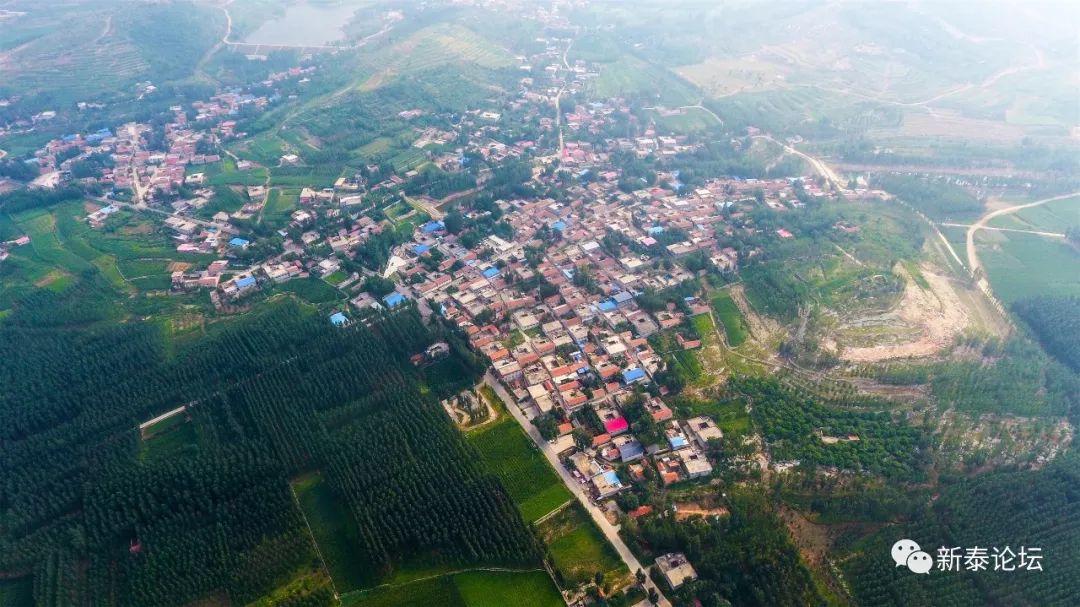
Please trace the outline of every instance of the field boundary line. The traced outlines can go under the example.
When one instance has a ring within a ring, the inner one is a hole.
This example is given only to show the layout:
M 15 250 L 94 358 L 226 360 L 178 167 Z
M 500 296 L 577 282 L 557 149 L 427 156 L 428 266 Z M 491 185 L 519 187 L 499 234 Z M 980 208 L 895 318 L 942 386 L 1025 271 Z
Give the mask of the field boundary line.
M 477 572 L 533 573 L 538 572 L 546 572 L 545 568 L 539 567 L 527 569 L 495 567 L 476 567 L 450 571 L 421 577 L 399 583 L 385 583 L 369 588 L 354 590 L 347 593 L 343 596 L 360 596 L 384 588 L 399 588 L 417 583 L 445 577 L 450 577 L 466 573 Z
M 539 525 L 548 520 L 563 510 L 568 506 L 576 501 L 574 498 L 570 498 L 562 504 L 558 506 L 550 512 L 535 520 L 532 524 Z
M 322 566 L 323 570 L 330 582 L 336 599 L 340 600 L 341 596 L 338 591 L 333 577 L 330 572 L 312 529 L 307 517 L 300 503 L 294 487 L 291 483 L 287 483 L 296 506 L 304 522 L 313 546 Z

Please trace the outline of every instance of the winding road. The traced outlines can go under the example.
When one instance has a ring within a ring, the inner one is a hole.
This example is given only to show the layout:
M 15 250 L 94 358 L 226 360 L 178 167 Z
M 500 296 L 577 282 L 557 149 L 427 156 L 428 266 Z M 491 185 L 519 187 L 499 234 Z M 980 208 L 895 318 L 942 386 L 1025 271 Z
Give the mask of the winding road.
M 757 135 L 752 138 L 767 140 L 781 146 L 786 153 L 798 156 L 806 160 L 817 173 L 825 177 L 826 181 L 838 188 L 843 187 L 844 181 L 831 168 L 818 158 L 809 155 L 796 149 L 792 146 L 774 139 L 771 135 Z
M 535 425 L 529 422 L 516 404 L 515 400 L 489 370 L 483 379 L 503 401 L 511 414 L 532 439 L 567 486 L 589 514 L 604 535 L 633 574 L 647 569 L 637 559 L 618 534 L 618 527 L 611 524 L 579 483 L 562 464 L 551 445 L 543 438 Z M 661 607 L 671 607 L 671 604 L 652 580 L 647 578 L 645 584 L 647 591 L 655 590 L 659 598 L 657 604 Z

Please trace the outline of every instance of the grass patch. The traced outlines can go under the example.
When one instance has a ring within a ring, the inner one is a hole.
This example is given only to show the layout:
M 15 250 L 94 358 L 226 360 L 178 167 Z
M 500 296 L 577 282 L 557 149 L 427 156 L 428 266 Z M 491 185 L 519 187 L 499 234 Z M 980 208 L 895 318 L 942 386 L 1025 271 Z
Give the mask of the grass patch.
M 190 422 L 186 413 L 182 413 L 157 423 L 146 430 L 148 436 L 141 440 L 138 457 L 140 461 L 148 461 L 164 459 L 197 449 L 197 434 L 194 424 Z
M 347 507 L 331 490 L 318 472 L 296 479 L 291 482 L 303 512 L 311 526 L 312 534 L 326 563 L 327 568 L 339 591 L 344 592 L 372 585 L 376 582 L 373 569 L 367 562 L 360 550 L 359 531 Z
M 462 599 L 452 577 L 440 577 L 397 586 L 388 586 L 361 593 L 345 593 L 341 598 L 341 607 L 396 607 L 408 605 L 431 607 L 468 607 Z
M 711 305 L 714 313 L 723 325 L 725 334 L 728 344 L 732 347 L 737 347 L 746 341 L 749 335 L 748 329 L 743 319 L 740 311 L 728 292 L 724 291 L 712 298 Z
M 545 571 L 520 572 L 474 571 L 391 586 L 385 586 L 368 591 L 343 594 L 341 602 L 342 607 L 396 607 L 400 606 L 449 607 L 500 607 L 511 605 L 518 607 L 559 607 L 566 604 Z
M 567 582 L 575 585 L 585 583 L 591 580 L 597 571 L 604 572 L 605 578 L 615 585 L 615 581 L 623 578 L 630 573 L 615 551 L 606 540 L 601 532 L 580 504 L 575 503 L 544 522 L 538 528 L 541 537 L 548 547 L 556 568 Z
M 560 607 L 565 605 L 560 594 L 545 571 L 527 572 L 491 572 L 483 571 L 465 573 L 454 576 L 454 581 L 462 601 L 467 607 L 502 607 L 508 605 L 519 607 Z
M 275 288 L 279 291 L 291 293 L 310 303 L 318 305 L 332 303 L 341 300 L 343 296 L 342 292 L 321 279 L 309 277 L 294 279 Z
M 324 281 L 335 287 L 339 285 L 349 278 L 349 274 L 342 270 L 339 270 L 324 277 Z
M 467 440 L 479 450 L 487 464 L 499 478 L 518 507 L 526 523 L 531 523 L 549 513 L 573 496 L 531 440 L 513 419 L 506 417 L 502 421 L 484 427 L 468 435 Z
M 679 410 L 680 416 L 691 417 L 706 415 L 713 419 L 726 436 L 734 434 L 747 434 L 751 428 L 751 420 L 744 404 L 738 401 L 719 401 L 711 400 L 679 399 L 673 404 Z

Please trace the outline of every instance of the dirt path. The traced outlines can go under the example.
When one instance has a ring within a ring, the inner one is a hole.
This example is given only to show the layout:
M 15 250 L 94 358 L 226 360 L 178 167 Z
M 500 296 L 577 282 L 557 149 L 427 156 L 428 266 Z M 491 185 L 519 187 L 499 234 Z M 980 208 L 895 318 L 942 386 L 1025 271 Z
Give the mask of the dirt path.
M 980 229 L 1003 232 L 1023 233 L 1044 236 L 1054 238 L 1064 238 L 1067 236 L 1063 233 L 1051 232 L 1010 228 L 1006 228 L 986 226 L 982 226 Z M 971 228 L 973 224 L 942 223 L 941 225 L 949 227 L 954 227 Z
M 1080 192 L 1073 192 L 1039 200 L 1034 202 L 997 209 L 984 215 L 974 224 L 969 227 L 966 234 L 966 251 L 969 270 L 973 277 L 979 278 L 978 274 L 981 268 L 975 244 L 975 235 L 981 229 L 987 228 L 988 222 L 995 218 L 1015 213 L 1021 210 L 1039 206 L 1051 202 L 1080 196 Z M 980 286 L 985 281 L 980 279 Z
M 769 135 L 757 135 L 753 138 L 767 140 L 781 146 L 787 153 L 801 157 L 808 162 L 815 171 L 826 179 L 826 181 L 838 187 L 843 187 L 844 182 L 838 174 L 822 161 L 817 158 L 800 151 L 789 145 L 775 139 Z

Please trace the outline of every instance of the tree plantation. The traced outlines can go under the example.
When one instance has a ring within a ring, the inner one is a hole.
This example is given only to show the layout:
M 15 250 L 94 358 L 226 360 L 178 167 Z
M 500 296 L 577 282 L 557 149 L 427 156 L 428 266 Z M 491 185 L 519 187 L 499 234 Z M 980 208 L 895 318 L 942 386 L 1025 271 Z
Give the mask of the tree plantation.
M 539 549 L 509 497 L 438 407 L 443 382 L 429 386 L 423 371 L 408 363 L 408 356 L 424 349 L 435 339 L 412 308 L 338 328 L 289 299 L 271 302 L 247 316 L 211 325 L 207 337 L 185 345 L 167 342 L 156 325 L 142 323 L 33 326 L 34 309 L 22 307 L 0 328 L 0 403 L 2 458 L 0 569 L 31 577 L 37 605 L 182 605 L 214 594 L 243 605 L 285 585 L 299 573 L 321 570 L 318 552 L 289 486 L 289 477 L 319 470 L 356 530 L 353 551 L 373 586 L 403 567 L 539 566 Z M 282 604 L 328 604 L 325 582 L 285 592 Z M 137 431 L 139 423 L 186 404 L 181 414 Z M 451 357 L 457 377 L 468 379 L 473 368 Z

